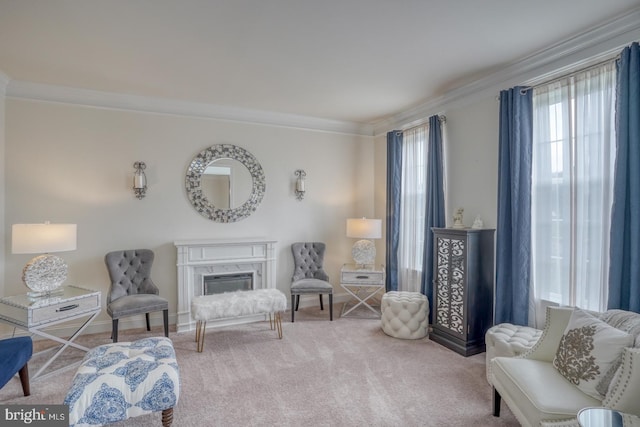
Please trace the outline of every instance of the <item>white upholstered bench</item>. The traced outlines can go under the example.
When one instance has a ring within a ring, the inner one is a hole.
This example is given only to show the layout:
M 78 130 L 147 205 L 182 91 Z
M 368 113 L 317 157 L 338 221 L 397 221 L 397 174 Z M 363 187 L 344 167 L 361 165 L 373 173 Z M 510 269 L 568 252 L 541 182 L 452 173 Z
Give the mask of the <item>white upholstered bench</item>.
M 192 299 L 191 310 L 192 316 L 196 323 L 196 333 L 197 351 L 202 353 L 204 345 L 204 339 L 207 321 L 218 319 L 240 317 L 261 314 L 269 315 L 270 328 L 276 330 L 280 339 L 282 338 L 281 312 L 286 310 L 287 297 L 282 292 L 276 289 L 257 289 L 222 293 L 209 295 L 197 296 Z M 275 315 L 273 320 L 271 314 Z

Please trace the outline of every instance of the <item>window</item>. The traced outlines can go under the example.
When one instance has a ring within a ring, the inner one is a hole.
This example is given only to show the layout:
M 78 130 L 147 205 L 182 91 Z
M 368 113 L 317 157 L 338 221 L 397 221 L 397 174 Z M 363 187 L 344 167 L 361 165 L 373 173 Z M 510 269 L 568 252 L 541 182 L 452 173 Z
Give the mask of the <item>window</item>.
M 615 62 L 611 62 L 534 89 L 533 98 L 532 205 L 532 276 L 535 299 L 600 311 L 606 309 L 609 249 L 610 215 L 612 201 L 615 154 L 615 91 L 616 77 Z
M 420 292 L 422 273 L 423 251 L 424 245 L 427 183 L 427 173 L 426 168 L 428 140 L 428 125 L 423 125 L 403 132 L 402 160 L 403 164 L 401 189 L 402 188 L 400 207 L 400 231 L 398 257 L 398 290 Z

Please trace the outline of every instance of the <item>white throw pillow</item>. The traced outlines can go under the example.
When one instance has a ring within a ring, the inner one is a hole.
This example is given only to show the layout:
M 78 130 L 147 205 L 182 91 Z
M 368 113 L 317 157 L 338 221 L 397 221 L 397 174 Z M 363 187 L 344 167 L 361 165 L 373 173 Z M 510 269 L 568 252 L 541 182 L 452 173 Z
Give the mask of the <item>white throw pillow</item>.
M 583 392 L 597 399 L 601 400 L 605 397 L 595 389 L 598 384 L 608 371 L 611 365 L 615 363 L 624 348 L 633 345 L 634 337 L 613 327 L 577 307 L 573 312 L 564 333 L 553 361 L 553 366 L 569 381 L 575 385 Z

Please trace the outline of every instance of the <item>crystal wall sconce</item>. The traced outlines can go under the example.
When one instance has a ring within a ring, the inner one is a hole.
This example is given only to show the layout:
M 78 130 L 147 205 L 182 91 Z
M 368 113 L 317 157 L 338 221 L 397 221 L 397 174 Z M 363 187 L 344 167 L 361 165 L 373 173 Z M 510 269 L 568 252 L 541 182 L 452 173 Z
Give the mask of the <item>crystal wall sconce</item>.
M 145 173 L 146 165 L 144 162 L 137 161 L 134 164 L 135 171 L 133 179 L 133 188 L 135 196 L 139 199 L 145 198 L 147 187 L 147 182 Z
M 295 193 L 296 199 L 300 201 L 303 200 L 306 191 L 305 188 L 305 183 L 306 173 L 304 170 L 300 169 L 295 171 L 295 174 L 297 178 L 296 180 L 295 189 Z

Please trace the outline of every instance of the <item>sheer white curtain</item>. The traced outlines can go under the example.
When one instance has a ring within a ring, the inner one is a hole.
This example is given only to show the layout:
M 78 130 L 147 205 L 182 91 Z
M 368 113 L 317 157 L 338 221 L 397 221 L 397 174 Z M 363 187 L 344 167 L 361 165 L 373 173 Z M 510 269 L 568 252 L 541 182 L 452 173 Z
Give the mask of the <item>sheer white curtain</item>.
M 542 300 L 599 311 L 606 309 L 610 221 L 615 153 L 615 97 L 616 77 L 615 62 L 611 62 L 604 65 L 589 69 L 562 80 L 534 89 L 533 102 L 532 225 L 532 266 L 533 294 L 536 301 L 532 308 L 539 307 Z
M 424 231 L 426 204 L 426 183 L 427 173 L 426 168 L 428 140 L 428 124 L 410 129 L 403 132 L 403 141 L 402 160 L 403 164 L 402 177 L 402 187 L 400 213 L 400 222 L 398 260 L 398 291 L 405 291 L 420 292 L 422 273 L 422 264 L 425 230 Z

